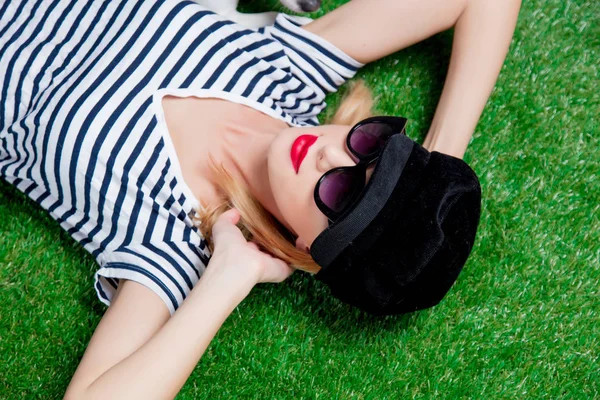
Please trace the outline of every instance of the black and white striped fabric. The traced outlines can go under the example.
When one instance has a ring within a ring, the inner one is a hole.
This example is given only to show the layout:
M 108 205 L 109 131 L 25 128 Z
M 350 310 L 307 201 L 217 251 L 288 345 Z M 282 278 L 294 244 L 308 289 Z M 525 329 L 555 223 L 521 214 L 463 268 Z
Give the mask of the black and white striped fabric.
M 177 158 L 165 125 L 161 99 L 165 95 L 221 98 L 249 106 L 295 126 L 318 125 L 317 115 L 325 106 L 324 95 L 335 90 L 364 66 L 325 40 L 300 28 L 311 19 L 279 14 L 274 25 L 256 30 L 246 29 L 190 1 L 9 0 L 0 2 L 0 175 L 47 210 L 54 219 L 98 261 L 99 268 L 95 276 L 95 288 L 101 301 L 109 305 L 120 279 L 130 279 L 143 284 L 160 296 L 173 314 L 201 276 L 209 260 L 209 251 L 189 215 L 200 205 L 182 179 Z

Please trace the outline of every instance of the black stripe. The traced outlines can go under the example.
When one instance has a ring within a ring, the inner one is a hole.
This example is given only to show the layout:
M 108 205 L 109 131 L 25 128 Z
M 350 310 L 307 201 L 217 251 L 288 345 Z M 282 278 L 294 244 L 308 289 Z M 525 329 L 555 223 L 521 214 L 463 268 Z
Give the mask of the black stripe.
M 159 279 L 154 275 L 147 270 L 131 264 L 119 262 L 114 262 L 112 263 L 107 263 L 103 268 L 119 269 L 128 270 L 140 273 L 148 278 L 161 288 L 168 297 L 176 311 L 179 305 L 177 300 L 167 286 Z M 108 302 L 109 300 L 105 293 L 102 290 L 101 293 Z M 185 293 L 184 296 L 185 299 Z

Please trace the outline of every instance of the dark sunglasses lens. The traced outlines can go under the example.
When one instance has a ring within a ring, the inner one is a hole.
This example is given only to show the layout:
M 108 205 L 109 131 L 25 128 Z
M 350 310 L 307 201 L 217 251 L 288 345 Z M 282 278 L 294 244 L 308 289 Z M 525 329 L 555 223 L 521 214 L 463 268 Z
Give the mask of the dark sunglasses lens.
M 361 126 L 352 132 L 349 139 L 352 149 L 361 156 L 368 156 L 382 149 L 389 138 L 393 135 L 394 131 L 391 125 L 381 122 L 372 122 Z
M 319 198 L 328 208 L 337 213 L 342 212 L 347 206 L 353 202 L 363 189 L 363 185 L 361 180 L 349 170 L 339 170 L 328 173 L 323 179 L 320 184 L 318 191 Z

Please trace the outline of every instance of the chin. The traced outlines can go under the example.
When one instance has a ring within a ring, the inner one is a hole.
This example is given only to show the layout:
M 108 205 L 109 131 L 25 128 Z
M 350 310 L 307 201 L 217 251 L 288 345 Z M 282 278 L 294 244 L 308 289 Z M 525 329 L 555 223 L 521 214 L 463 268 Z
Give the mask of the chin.
M 295 172 L 290 157 L 290 152 L 292 144 L 296 136 L 296 132 L 288 128 L 279 133 L 271 143 L 268 150 L 267 157 L 267 163 L 269 175 L 270 186 L 280 184 L 287 181 L 295 176 Z

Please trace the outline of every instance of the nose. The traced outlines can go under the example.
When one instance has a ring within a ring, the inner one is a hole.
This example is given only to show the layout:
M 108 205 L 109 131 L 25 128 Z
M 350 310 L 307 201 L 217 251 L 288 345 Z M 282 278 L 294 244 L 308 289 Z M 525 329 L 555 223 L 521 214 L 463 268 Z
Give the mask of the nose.
M 321 0 L 302 0 L 298 3 L 300 7 L 303 12 L 311 12 L 315 11 L 319 9 L 321 5 Z
M 334 168 L 345 166 L 352 166 L 356 164 L 348 154 L 344 151 L 335 146 L 325 145 L 319 149 L 319 151 L 317 154 L 317 168 L 322 174 Z

